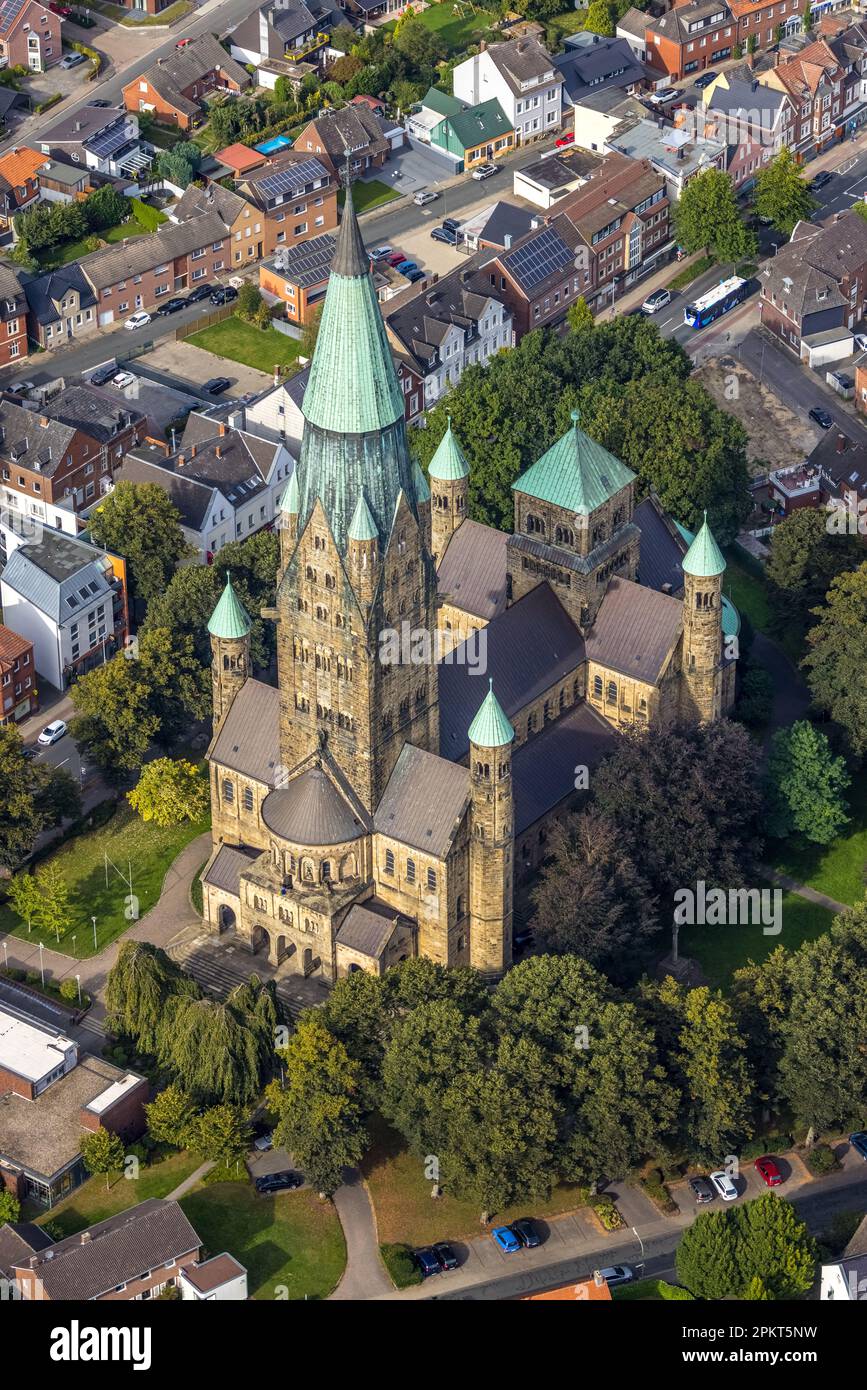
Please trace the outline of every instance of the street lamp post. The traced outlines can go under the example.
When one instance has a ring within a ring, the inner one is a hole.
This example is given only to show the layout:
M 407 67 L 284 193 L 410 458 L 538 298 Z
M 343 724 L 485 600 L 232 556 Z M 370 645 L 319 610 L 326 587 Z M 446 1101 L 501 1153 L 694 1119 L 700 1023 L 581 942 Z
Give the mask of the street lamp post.
M 645 1252 L 642 1239 L 636 1227 L 631 1228 L 640 1245 L 641 1257 L 641 1262 L 639 1268 L 643 1271 L 645 1267 Z
M 76 974 L 75 978 L 77 982 L 78 988 L 78 999 L 79 1005 L 81 1002 L 81 995 L 80 974 Z
M 4 966 L 8 968 L 8 949 L 7 944 L 4 940 L 3 944 L 4 956 Z
M 94 950 L 95 952 L 97 949 L 97 942 L 96 917 L 95 915 L 91 917 L 93 928 Z
M 41 981 L 44 989 L 45 984 L 44 973 L 44 963 L 43 952 L 44 950 L 43 943 L 39 942 L 40 961 Z

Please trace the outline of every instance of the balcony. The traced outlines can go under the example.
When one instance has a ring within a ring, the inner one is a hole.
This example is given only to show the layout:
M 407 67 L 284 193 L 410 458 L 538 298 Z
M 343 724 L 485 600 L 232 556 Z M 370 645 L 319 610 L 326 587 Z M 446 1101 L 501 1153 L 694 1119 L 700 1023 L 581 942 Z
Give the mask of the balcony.
M 295 47 L 287 44 L 284 50 L 284 58 L 289 61 L 298 61 L 324 47 L 330 40 L 330 32 L 318 32 L 317 34 L 306 39 L 302 39 L 300 45 Z

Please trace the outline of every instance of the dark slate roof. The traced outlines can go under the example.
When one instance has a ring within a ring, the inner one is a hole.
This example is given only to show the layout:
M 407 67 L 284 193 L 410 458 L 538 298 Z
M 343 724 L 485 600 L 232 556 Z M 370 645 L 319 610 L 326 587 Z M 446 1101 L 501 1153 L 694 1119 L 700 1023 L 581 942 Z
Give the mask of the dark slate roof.
M 367 106 L 351 105 L 338 110 L 331 110 L 321 116 L 314 117 L 312 121 L 324 148 L 338 169 L 342 169 L 348 152 L 356 153 L 361 150 L 371 155 L 386 154 L 389 148 L 380 119 Z
M 374 831 L 391 837 L 440 859 L 445 858 L 469 802 L 469 773 L 466 768 L 405 743 L 374 816 Z M 477 706 L 486 692 L 477 688 L 484 683 L 476 681 Z
M 166 459 L 155 446 L 141 446 L 126 454 L 122 465 L 115 476 L 115 482 L 126 481 L 133 483 L 152 483 L 162 488 L 178 510 L 181 524 L 193 531 L 199 531 L 207 518 L 216 492 L 215 487 L 178 474 L 166 466 Z
M 153 269 L 163 263 L 224 240 L 228 234 L 226 225 L 216 211 L 208 211 L 186 222 L 176 223 L 165 222 L 156 232 L 93 252 L 82 260 L 81 265 L 87 277 L 95 289 L 103 289 Z
M 36 1257 L 35 1264 L 27 1264 L 42 1283 L 48 1299 L 84 1302 L 109 1292 L 120 1284 L 136 1280 L 146 1271 L 154 1270 L 200 1248 L 200 1239 L 176 1201 L 153 1198 L 87 1228 L 88 1240 L 82 1240 L 82 1232 L 55 1243 Z
M 239 896 L 239 876 L 259 857 L 262 851 L 239 846 L 234 846 L 223 844 L 202 878 L 202 882 L 235 896 Z
M 101 443 L 108 443 L 131 423 L 144 423 L 147 417 L 124 399 L 119 403 L 117 396 L 90 385 L 82 383 L 70 385 L 42 405 L 37 413 L 79 429 Z
M 586 653 L 588 661 L 595 661 L 624 675 L 653 684 L 659 677 L 666 659 L 679 637 L 683 618 L 683 606 L 681 601 L 625 579 L 614 578 L 610 583 L 592 628 L 586 639 Z
M 632 520 L 641 532 L 639 569 L 638 578 L 641 584 L 653 589 L 662 591 L 664 584 L 670 584 L 672 593 L 677 593 L 683 586 L 681 561 L 686 551 L 686 544 L 674 525 L 666 518 L 659 502 L 649 494 L 634 511 Z
M 103 108 L 88 106 L 84 106 L 62 117 L 37 137 L 42 147 L 60 144 L 82 144 L 121 120 L 126 120 L 129 114 L 123 106 Z
M 567 187 L 579 178 L 589 178 L 603 162 L 603 155 L 581 149 L 565 151 L 539 160 L 522 168 L 521 174 L 535 183 L 552 191 Z
M 498 201 L 494 206 L 488 219 L 479 235 L 479 240 L 498 248 L 505 248 L 508 237 L 510 245 L 529 232 L 536 214 L 528 209 L 521 208 L 507 201 Z
M 512 773 L 515 808 L 515 834 L 519 835 L 554 808 L 575 790 L 575 768 L 582 765 L 592 770 L 611 748 L 618 733 L 583 700 L 537 736 L 524 743 L 513 752 Z
M 0 1229 L 0 1278 L 10 1278 L 13 1264 L 26 1264 L 31 1256 L 53 1244 L 51 1237 L 34 1223 L 26 1222 L 5 1223 Z
M 444 276 L 421 292 L 414 288 L 387 304 L 385 320 L 389 335 L 398 342 L 420 372 L 425 375 L 431 370 L 430 359 L 451 327 L 456 325 L 465 331 L 476 331 L 479 320 L 483 317 L 489 302 L 502 303 L 494 287 L 485 283 L 482 262 L 491 259 L 492 252 L 475 256 L 465 265 Z M 478 274 L 471 273 L 478 268 Z
M 273 787 L 280 760 L 279 733 L 279 690 L 254 679 L 248 679 L 237 694 L 209 752 L 210 760 L 222 767 L 235 771 Z
M 285 786 L 271 792 L 262 803 L 262 819 L 268 828 L 291 843 L 309 846 L 327 846 L 355 840 L 365 833 L 366 827 L 345 800 L 326 773 L 320 768 L 314 767 L 300 773 Z
M 200 429 L 205 438 L 188 440 L 186 429 L 181 449 L 174 455 L 164 456 L 153 446 L 141 446 L 127 453 L 123 466 L 124 476 L 133 481 L 154 481 L 166 490 L 195 530 L 206 517 L 215 488 L 233 506 L 245 503 L 265 490 L 276 455 L 281 447 L 280 441 L 263 439 L 245 431 L 231 430 L 219 436 L 220 420 L 214 420 Z M 134 476 L 145 470 L 148 476 Z
M 248 205 L 245 199 L 235 192 L 213 182 L 204 187 L 189 185 L 178 202 L 172 210 L 172 218 L 178 222 L 184 222 L 212 211 L 216 212 L 228 227 L 232 225 Z
M 585 94 L 594 93 L 605 87 L 625 88 L 643 81 L 648 76 L 645 67 L 636 57 L 625 38 L 608 38 L 592 35 L 593 41 L 569 49 L 553 59 L 554 66 L 563 77 L 565 91 L 575 104 L 579 103 Z
M 184 95 L 184 91 L 217 67 L 243 89 L 250 85 L 251 79 L 246 70 L 227 53 L 213 33 L 206 32 L 197 36 L 183 48 L 172 50 L 161 58 L 141 75 L 158 93 L 179 110 L 187 114 L 195 114 L 200 107 Z
M 467 518 L 452 536 L 438 570 L 438 590 L 441 600 L 477 617 L 489 621 L 503 612 L 506 606 L 508 534 Z
M 336 943 L 350 948 L 375 960 L 380 959 L 398 924 L 411 928 L 415 925 L 414 921 L 380 899 L 374 897 L 352 907 L 343 922 L 336 935 Z
M 25 283 L 24 291 L 29 308 L 39 323 L 45 325 L 57 322 L 61 318 L 54 301 L 61 302 L 67 292 L 72 289 L 79 294 L 81 308 L 85 309 L 97 305 L 93 288 L 85 276 L 78 263 L 71 263 Z
M 457 761 L 469 751 L 468 730 L 486 693 L 483 675 L 493 680 L 493 689 L 506 716 L 510 718 L 580 665 L 585 657 L 584 639 L 548 584 L 544 582 L 493 619 L 478 637 L 461 646 L 439 663 L 440 748 L 442 756 Z M 487 666 L 475 674 L 468 663 L 479 650 L 475 643 L 486 642 Z
M 552 57 L 536 38 L 526 37 L 489 45 L 486 51 L 511 90 L 518 98 L 526 96 L 521 84 L 530 80 L 543 78 L 550 73 L 550 80 L 559 82 L 563 80 L 554 67 Z
M 648 17 L 647 31 L 653 34 L 657 34 L 674 42 L 686 42 L 700 38 L 702 34 L 712 33 L 717 26 L 707 24 L 705 28 L 691 32 L 689 26 L 701 21 L 706 21 L 719 12 L 727 16 L 721 23 L 734 24 L 727 6 L 719 0 L 688 0 L 685 4 L 655 19 Z M 652 45 L 652 40 L 648 44 L 649 49 Z

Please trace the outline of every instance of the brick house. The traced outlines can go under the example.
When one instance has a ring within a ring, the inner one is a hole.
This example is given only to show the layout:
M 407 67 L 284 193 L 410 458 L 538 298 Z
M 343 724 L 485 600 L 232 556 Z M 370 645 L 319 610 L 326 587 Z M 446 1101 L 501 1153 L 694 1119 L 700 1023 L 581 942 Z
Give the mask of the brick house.
M 190 130 L 201 121 L 207 98 L 217 93 L 238 94 L 250 86 L 251 78 L 242 66 L 229 56 L 213 34 L 205 33 L 160 59 L 143 73 L 122 87 L 124 103 L 128 111 L 147 112 L 163 122 L 176 124 L 181 130 Z
M 291 247 L 336 230 L 338 219 L 338 181 L 324 160 L 290 151 L 276 157 L 261 168 L 251 171 L 237 182 L 236 191 L 262 220 L 263 234 L 259 258 L 272 255 L 280 247 Z M 239 238 L 236 227 L 232 229 L 232 266 L 248 258 L 238 255 L 240 241 L 247 238 L 246 219 L 243 238 Z
M 755 39 L 755 49 L 768 48 L 777 41 L 777 33 L 782 30 L 780 37 L 789 37 L 802 31 L 803 0 L 728 0 L 729 8 L 737 22 L 737 41 L 746 53 L 749 39 Z
M 867 306 L 867 223 L 855 213 L 848 212 L 837 215 L 824 224 L 798 223 L 788 244 L 763 266 L 759 276 L 761 288 L 760 310 L 762 324 L 800 357 L 804 356 L 815 335 L 827 334 L 832 330 L 852 330 L 861 318 Z
M 24 289 L 14 270 L 7 265 L 0 265 L 0 367 L 27 357 L 27 302 Z
M 727 149 L 727 170 L 737 190 L 748 186 L 764 166 L 782 149 L 792 146 L 798 115 L 798 105 L 788 92 L 761 84 L 746 67 L 743 76 L 736 76 L 730 71 L 713 85 L 707 102 L 694 113 L 697 123 L 703 121 L 703 134 L 725 142 Z
M 25 289 L 29 337 L 41 348 L 52 348 L 82 336 L 95 327 L 97 298 L 92 286 L 78 263 L 71 263 L 27 282 Z
M 229 267 L 229 232 L 217 212 L 209 212 L 187 222 L 164 225 L 155 233 L 95 252 L 81 260 L 80 266 L 97 297 L 99 326 L 107 325 L 139 309 L 151 309 L 162 299 L 212 278 Z
M 820 152 L 829 147 L 842 132 L 841 120 L 845 105 L 847 69 L 825 40 L 816 40 L 798 54 L 760 75 L 758 81 L 772 88 L 787 92 L 796 104 L 798 114 L 792 147 L 795 152 Z
M 0 623 L 0 726 L 21 721 L 38 711 L 38 693 L 32 642 Z
M 673 82 L 681 80 L 731 56 L 737 37 L 736 22 L 725 0 L 687 0 L 687 2 L 650 21 L 646 31 L 647 62 L 658 78 L 666 78 Z
M 334 111 L 325 112 L 308 123 L 299 134 L 294 145 L 295 151 L 318 156 L 333 175 L 343 176 L 348 154 L 350 159 L 350 169 L 353 177 L 369 169 L 384 167 L 390 148 L 379 118 L 364 105 L 353 105 Z
M 34 206 L 40 195 L 39 173 L 49 162 L 44 155 L 27 148 L 15 148 L 0 157 L 0 229 L 14 231 L 13 222 L 14 217 Z
M 62 58 L 61 17 L 35 0 L 11 0 L 0 9 L 0 57 L 6 57 L 8 67 L 22 66 L 32 72 L 45 72 Z

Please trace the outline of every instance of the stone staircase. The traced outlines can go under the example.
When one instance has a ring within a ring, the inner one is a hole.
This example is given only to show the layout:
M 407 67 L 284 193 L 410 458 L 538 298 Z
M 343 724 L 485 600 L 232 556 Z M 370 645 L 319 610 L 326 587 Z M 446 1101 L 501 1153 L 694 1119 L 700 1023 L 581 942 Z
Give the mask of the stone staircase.
M 284 965 L 274 968 L 262 957 L 252 955 L 230 940 L 216 938 L 205 931 L 180 939 L 167 946 L 168 955 L 208 993 L 222 1000 L 236 987 L 246 982 L 255 973 L 263 981 L 275 980 L 278 998 L 287 1014 L 294 1019 L 305 1009 L 323 1003 L 329 991 L 323 981 L 306 978 L 289 972 Z

